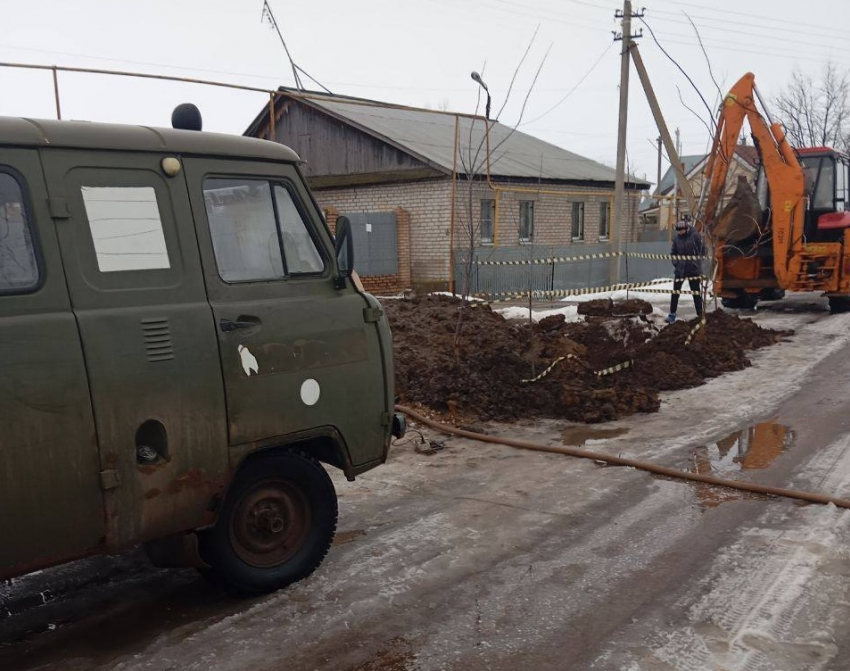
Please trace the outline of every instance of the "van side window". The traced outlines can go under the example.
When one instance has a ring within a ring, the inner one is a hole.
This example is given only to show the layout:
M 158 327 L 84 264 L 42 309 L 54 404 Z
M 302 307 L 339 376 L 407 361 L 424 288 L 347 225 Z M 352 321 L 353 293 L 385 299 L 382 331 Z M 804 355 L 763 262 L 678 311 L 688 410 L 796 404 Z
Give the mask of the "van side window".
M 24 201 L 21 185 L 11 174 L 0 171 L 0 294 L 19 293 L 35 290 L 40 282 L 40 274 L 36 256 L 35 246 L 32 237 L 31 225 Z
M 280 184 L 274 186 L 274 192 L 283 240 L 283 246 L 287 269 L 290 274 L 307 273 L 320 273 L 325 269 L 322 259 L 300 213 L 297 208 L 290 192 Z
M 278 183 L 273 186 L 267 180 L 210 178 L 204 182 L 204 198 L 219 274 L 225 282 L 235 282 L 283 279 L 290 275 L 321 273 L 324 269 L 324 262 L 310 234 L 308 226 L 288 189 Z
M 159 269 L 171 268 L 155 191 L 153 187 L 100 187 L 82 186 L 81 191 L 95 250 L 98 267 L 101 272 Z

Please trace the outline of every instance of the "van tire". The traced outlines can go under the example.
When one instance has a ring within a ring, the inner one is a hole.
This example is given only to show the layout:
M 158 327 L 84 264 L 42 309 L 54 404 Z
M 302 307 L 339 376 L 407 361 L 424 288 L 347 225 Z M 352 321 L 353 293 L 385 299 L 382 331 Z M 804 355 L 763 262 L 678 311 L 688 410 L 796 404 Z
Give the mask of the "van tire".
M 335 533 L 338 515 L 338 502 L 332 481 L 322 466 L 310 457 L 297 452 L 283 452 L 250 461 L 238 472 L 227 493 L 215 526 L 200 535 L 200 553 L 209 568 L 201 570 L 206 577 L 229 591 L 244 595 L 262 594 L 282 588 L 311 574 L 321 563 L 329 551 Z

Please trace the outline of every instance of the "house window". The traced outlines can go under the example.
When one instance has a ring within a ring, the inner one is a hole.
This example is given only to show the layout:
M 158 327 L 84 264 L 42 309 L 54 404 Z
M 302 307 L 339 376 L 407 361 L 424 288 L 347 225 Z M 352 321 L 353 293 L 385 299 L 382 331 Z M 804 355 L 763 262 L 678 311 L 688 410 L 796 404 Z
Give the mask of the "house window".
M 519 208 L 520 219 L 519 224 L 519 238 L 520 242 L 532 242 L 534 233 L 534 201 L 519 201 Z
M 480 239 L 482 244 L 492 244 L 494 240 L 495 199 L 482 199 L 480 204 L 481 208 L 480 225 Z
M 584 240 L 584 226 L 585 202 L 573 202 L 572 207 L 572 219 L 571 236 L 572 240 Z
M 610 234 L 610 203 L 606 201 L 600 203 L 599 214 L 599 239 L 608 239 Z

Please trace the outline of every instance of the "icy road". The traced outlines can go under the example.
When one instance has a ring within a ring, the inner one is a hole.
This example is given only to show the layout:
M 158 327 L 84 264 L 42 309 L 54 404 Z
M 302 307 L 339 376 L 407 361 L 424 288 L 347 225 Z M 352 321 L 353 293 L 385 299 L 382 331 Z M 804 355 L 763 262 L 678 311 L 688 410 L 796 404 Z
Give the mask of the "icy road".
M 443 441 L 444 449 L 419 451 L 413 438 L 395 447 L 387 464 L 350 483 L 335 477 L 341 503 L 338 538 L 326 561 L 312 577 L 277 594 L 247 601 L 230 600 L 191 572 L 151 569 L 137 553 L 88 560 L 27 576 L 0 587 L 0 670 L 57 669 L 72 671 L 308 671 L 496 670 L 549 669 L 624 671 L 793 671 L 850 669 L 850 510 L 709 487 L 553 454 L 527 452 L 428 433 L 425 438 Z M 661 412 L 587 428 L 550 421 L 491 427 L 492 432 L 554 445 L 566 444 L 680 468 L 850 499 L 850 315 L 828 316 L 824 299 L 804 296 L 765 306 L 755 317 L 764 326 L 796 329 L 792 339 L 752 354 L 753 367 L 711 381 L 702 387 L 664 395 Z

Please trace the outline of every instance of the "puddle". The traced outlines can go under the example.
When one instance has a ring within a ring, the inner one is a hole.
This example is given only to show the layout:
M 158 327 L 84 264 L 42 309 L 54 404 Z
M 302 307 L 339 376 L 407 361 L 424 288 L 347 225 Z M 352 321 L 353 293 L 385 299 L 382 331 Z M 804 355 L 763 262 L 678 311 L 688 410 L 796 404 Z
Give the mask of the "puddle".
M 716 442 L 697 448 L 693 455 L 694 463 L 691 472 L 720 475 L 747 470 L 765 469 L 794 443 L 794 433 L 787 427 L 774 421 L 756 424 L 735 432 Z
M 795 434 L 791 429 L 774 421 L 756 424 L 735 432 L 716 442 L 702 446 L 694 451 L 691 472 L 734 479 L 733 474 L 741 471 L 767 468 L 773 461 L 793 445 Z M 738 500 L 764 499 L 763 495 L 700 483 L 695 483 L 698 501 L 702 508 L 713 508 L 727 501 Z
M 562 441 L 565 445 L 574 446 L 582 446 L 600 442 L 622 435 L 628 432 L 628 428 L 608 429 L 604 429 L 581 426 L 576 426 L 565 429 L 562 433 Z

